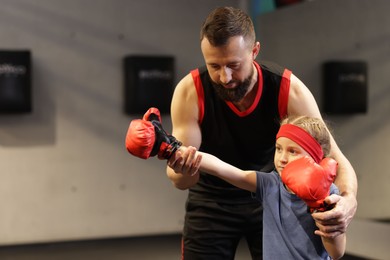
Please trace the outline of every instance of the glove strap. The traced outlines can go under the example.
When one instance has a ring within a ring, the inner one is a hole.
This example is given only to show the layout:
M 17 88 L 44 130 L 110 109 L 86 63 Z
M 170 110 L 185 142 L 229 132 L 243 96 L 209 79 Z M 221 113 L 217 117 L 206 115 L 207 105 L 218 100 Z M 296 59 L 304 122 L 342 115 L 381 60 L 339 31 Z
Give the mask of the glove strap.
M 165 159 L 170 159 L 170 158 L 179 148 L 182 144 L 183 143 L 179 141 L 172 136 L 168 136 L 171 141 L 169 144 L 165 142 L 162 143 L 158 153 L 158 158 L 162 160 Z
M 328 204 L 324 201 L 318 208 L 311 208 L 309 206 L 307 210 L 308 212 L 309 213 L 322 212 L 330 210 L 333 208 L 334 208 L 334 204 Z

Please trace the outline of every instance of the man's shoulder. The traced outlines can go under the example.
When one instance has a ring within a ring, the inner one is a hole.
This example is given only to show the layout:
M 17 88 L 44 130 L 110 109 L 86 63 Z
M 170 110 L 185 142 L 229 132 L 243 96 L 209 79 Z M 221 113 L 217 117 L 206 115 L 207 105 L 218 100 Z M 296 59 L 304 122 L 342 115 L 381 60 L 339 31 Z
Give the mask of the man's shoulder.
M 258 63 L 263 72 L 267 72 L 276 74 L 281 75 L 283 74 L 286 68 L 282 66 L 275 62 L 266 60 L 262 60 L 258 62 Z

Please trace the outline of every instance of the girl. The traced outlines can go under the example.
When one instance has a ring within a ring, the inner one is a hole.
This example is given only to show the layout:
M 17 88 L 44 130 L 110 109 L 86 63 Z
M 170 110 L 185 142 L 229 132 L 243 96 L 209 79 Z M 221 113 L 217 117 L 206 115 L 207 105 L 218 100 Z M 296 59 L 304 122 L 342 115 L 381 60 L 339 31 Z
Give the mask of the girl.
M 315 222 L 307 209 L 308 205 L 312 210 L 325 209 L 323 199 L 330 194 L 338 193 L 338 189 L 332 182 L 335 176 L 337 162 L 332 165 L 332 159 L 324 159 L 330 151 L 330 141 L 329 134 L 322 120 L 315 118 L 302 116 L 293 118 L 287 118 L 282 121 L 280 129 L 277 135 L 274 160 L 275 170 L 270 173 L 242 170 L 224 162 L 210 154 L 199 152 L 193 147 L 180 147 L 175 157 L 183 159 L 171 160 L 167 163 L 194 164 L 197 169 L 220 178 L 240 188 L 247 190 L 256 194 L 256 199 L 262 201 L 264 209 L 263 216 L 263 259 L 338 259 L 342 257 L 345 251 L 346 241 L 345 233 L 333 238 L 327 238 L 318 236 L 313 233 L 317 228 Z M 188 157 L 182 157 L 186 149 L 190 152 Z

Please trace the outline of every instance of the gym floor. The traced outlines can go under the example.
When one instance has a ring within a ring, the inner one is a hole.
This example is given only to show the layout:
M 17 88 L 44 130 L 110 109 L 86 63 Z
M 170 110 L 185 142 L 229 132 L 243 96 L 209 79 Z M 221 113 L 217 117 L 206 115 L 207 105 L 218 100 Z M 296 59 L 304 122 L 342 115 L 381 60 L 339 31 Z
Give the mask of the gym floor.
M 180 260 L 180 243 L 181 237 L 178 233 L 174 235 L 124 238 L 86 241 L 66 242 L 43 244 L 8 246 L 0 247 L 0 259 L 3 260 L 93 260 L 127 260 L 131 259 L 154 260 Z M 245 243 L 241 243 L 237 251 L 236 260 L 243 260 L 250 259 L 250 255 L 246 247 Z M 346 260 L 367 260 L 369 259 L 356 257 L 350 255 L 346 255 L 341 259 Z

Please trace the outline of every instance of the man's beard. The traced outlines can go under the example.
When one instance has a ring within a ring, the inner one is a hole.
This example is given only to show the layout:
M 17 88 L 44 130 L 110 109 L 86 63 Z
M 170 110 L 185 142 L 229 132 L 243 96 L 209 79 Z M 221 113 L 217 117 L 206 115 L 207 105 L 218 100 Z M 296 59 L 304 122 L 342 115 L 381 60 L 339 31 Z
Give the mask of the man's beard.
M 220 98 L 226 101 L 235 102 L 237 102 L 243 99 L 248 90 L 250 86 L 253 73 L 246 78 L 246 79 L 238 84 L 237 87 L 230 89 L 225 88 L 222 84 L 218 84 L 212 81 L 212 84 L 215 90 L 215 91 Z

